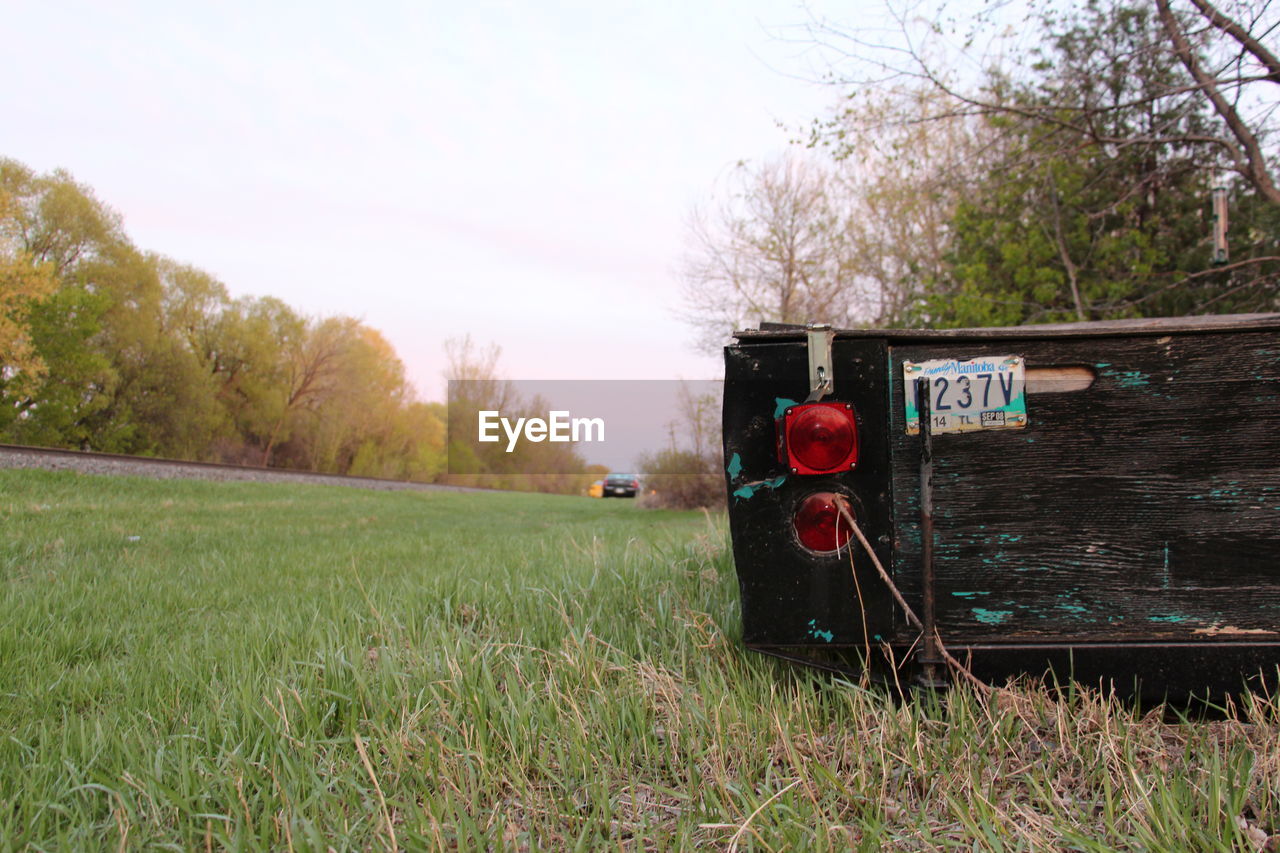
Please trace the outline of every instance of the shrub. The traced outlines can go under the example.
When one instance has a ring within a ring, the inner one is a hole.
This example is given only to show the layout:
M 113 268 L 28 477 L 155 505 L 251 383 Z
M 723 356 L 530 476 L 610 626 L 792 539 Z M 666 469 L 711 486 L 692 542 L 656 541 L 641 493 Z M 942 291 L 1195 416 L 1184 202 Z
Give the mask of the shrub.
M 706 508 L 711 509 L 723 509 L 726 504 L 726 487 L 724 477 L 714 457 L 685 450 L 671 448 L 640 457 L 644 478 L 640 506 L 655 508 L 682 509 Z

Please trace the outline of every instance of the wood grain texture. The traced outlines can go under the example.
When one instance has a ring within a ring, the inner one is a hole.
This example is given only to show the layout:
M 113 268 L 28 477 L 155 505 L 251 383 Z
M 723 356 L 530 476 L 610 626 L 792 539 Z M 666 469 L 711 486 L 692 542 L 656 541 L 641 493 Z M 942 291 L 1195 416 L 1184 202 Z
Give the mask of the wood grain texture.
M 815 491 L 838 491 L 852 502 L 861 527 L 877 549 L 878 557 L 887 564 L 890 559 L 890 508 L 889 434 L 883 427 L 888 417 L 887 350 L 882 342 L 837 341 L 834 347 L 835 381 L 834 399 L 854 402 L 860 435 L 860 458 L 854 471 L 815 476 L 792 475 L 777 457 L 775 420 L 788 406 L 805 399 L 809 390 L 807 348 L 799 342 L 726 349 L 726 389 L 723 414 L 729 517 L 742 606 L 744 641 L 753 645 L 816 645 L 828 648 L 862 645 L 889 638 L 895 606 L 866 556 L 858 550 L 851 558 L 847 548 L 836 554 L 816 554 L 804 548 L 795 535 L 792 520 L 800 502 Z
M 895 578 L 909 600 L 918 601 L 920 548 L 917 466 L 919 439 L 904 433 L 901 363 L 935 358 L 1022 355 L 1029 367 L 1090 366 L 1098 376 L 1090 388 L 1069 393 L 1039 393 L 1028 400 L 1028 428 L 937 436 L 934 443 L 937 604 L 941 634 L 953 642 L 1260 640 L 1280 640 L 1280 332 L 1268 328 L 1223 335 L 1165 328 L 1158 335 L 1078 338 L 1056 337 L 1010 341 L 956 340 L 889 346 L 890 414 Z M 896 639 L 906 642 L 908 633 L 899 620 Z
M 1164 335 L 1173 333 L 1216 332 L 1234 333 L 1239 331 L 1280 329 L 1280 314 L 1217 315 L 1129 319 L 1073 323 L 960 329 L 843 329 L 836 332 L 837 339 L 877 339 L 896 345 L 919 341 L 1029 340 L 1034 339 Z M 790 324 L 762 323 L 758 330 L 736 331 L 733 336 L 742 342 L 800 340 L 804 338 L 805 326 Z

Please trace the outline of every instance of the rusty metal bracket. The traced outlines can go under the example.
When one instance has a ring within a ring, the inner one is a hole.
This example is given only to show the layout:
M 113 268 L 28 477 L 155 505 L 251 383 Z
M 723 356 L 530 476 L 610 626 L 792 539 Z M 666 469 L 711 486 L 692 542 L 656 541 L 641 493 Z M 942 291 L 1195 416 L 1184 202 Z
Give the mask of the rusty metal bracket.
M 933 509 L 933 460 L 929 380 L 921 376 L 914 382 L 920 426 L 921 447 L 919 472 L 922 550 L 921 582 L 922 600 L 922 647 L 917 659 L 921 666 L 919 681 L 925 688 L 943 688 L 947 683 L 939 674 L 939 665 L 944 662 L 937 630 L 935 599 Z
M 805 403 L 817 402 L 833 392 L 834 375 L 832 353 L 832 343 L 834 339 L 834 332 L 829 324 L 812 324 L 806 327 L 810 393 Z

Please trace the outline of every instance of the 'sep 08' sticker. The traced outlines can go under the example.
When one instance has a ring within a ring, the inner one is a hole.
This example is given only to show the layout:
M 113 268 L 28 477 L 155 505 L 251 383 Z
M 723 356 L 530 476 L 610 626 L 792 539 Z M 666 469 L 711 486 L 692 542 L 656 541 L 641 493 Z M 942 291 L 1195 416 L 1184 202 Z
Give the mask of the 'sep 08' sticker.
M 1025 362 L 1020 356 L 994 356 L 969 360 L 939 359 L 917 363 L 903 362 L 904 395 L 906 430 L 908 434 L 917 434 L 921 426 L 917 397 L 918 380 L 924 380 L 928 388 L 931 433 L 935 434 L 994 429 L 1024 428 L 1028 422 L 1025 391 Z

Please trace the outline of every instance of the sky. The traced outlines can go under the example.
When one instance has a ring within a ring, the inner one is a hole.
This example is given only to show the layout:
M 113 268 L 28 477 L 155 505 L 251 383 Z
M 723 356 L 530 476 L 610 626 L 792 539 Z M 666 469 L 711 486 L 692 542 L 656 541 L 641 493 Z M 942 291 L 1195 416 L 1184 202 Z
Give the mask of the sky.
M 120 214 L 134 243 L 213 273 L 234 295 L 277 296 L 308 316 L 354 315 L 390 339 L 422 399 L 444 399 L 444 340 L 462 335 L 503 347 L 499 370 L 512 379 L 701 379 L 721 376 L 719 358 L 697 354 L 680 313 L 680 273 L 689 213 L 739 161 L 775 157 L 799 129 L 826 112 L 839 93 L 817 81 L 822 69 L 800 28 L 811 14 L 790 0 L 493 3 L 453 2 L 6 3 L 0 153 L 41 171 L 64 167 Z

